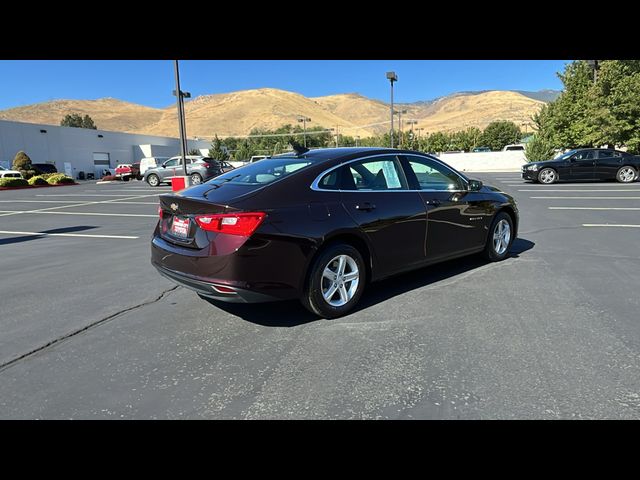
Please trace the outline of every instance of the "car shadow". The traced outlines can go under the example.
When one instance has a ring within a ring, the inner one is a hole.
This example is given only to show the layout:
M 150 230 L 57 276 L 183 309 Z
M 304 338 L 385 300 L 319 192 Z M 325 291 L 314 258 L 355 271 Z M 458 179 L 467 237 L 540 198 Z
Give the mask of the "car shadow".
M 39 239 L 47 236 L 42 234 L 63 233 L 72 233 L 84 231 L 97 228 L 99 228 L 95 226 L 76 226 L 72 227 L 67 227 L 48 230 L 42 231 L 37 233 L 33 235 L 24 235 L 7 238 L 0 239 L 0 245 L 5 245 L 24 242 Z
M 365 309 L 412 290 L 454 277 L 490 263 L 480 255 L 472 255 L 426 267 L 368 285 L 359 303 L 351 313 Z M 306 310 L 298 300 L 276 302 L 256 304 L 238 304 L 219 302 L 204 298 L 202 299 L 226 312 L 258 325 L 270 327 L 294 327 L 322 319 Z M 519 258 L 521 254 L 531 249 L 535 246 L 534 242 L 518 237 L 513 243 L 510 250 L 509 258 Z

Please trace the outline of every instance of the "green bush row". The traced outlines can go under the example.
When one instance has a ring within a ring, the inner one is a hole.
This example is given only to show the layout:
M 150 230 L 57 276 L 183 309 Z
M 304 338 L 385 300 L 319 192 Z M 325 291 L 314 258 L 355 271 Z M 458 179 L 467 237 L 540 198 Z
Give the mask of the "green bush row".
M 41 176 L 34 176 L 29 179 L 28 182 L 29 185 L 47 185 L 48 183 L 46 179 Z
M 72 178 L 67 176 L 63 173 L 58 173 L 54 174 L 50 174 L 45 178 L 44 174 L 43 176 L 50 185 L 61 184 L 70 184 L 75 183 L 73 179 Z
M 11 187 L 28 186 L 29 184 L 26 179 L 11 177 L 7 177 L 3 178 L 0 178 L 0 187 Z

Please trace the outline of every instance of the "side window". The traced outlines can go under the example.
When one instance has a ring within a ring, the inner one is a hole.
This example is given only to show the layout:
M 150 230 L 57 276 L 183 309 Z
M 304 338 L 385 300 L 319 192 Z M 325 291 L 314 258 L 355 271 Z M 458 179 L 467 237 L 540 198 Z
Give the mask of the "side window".
M 407 190 L 406 181 L 398 159 L 392 156 L 387 157 L 377 157 L 366 159 L 346 165 L 342 170 L 342 189 L 353 190 Z
M 594 152 L 591 150 L 586 150 L 588 151 L 584 151 L 576 153 L 573 158 L 576 160 L 580 161 L 587 160 L 593 160 L 594 158 Z
M 178 163 L 179 159 L 175 159 L 168 161 L 165 165 L 165 167 L 173 167 L 178 165 Z
M 454 172 L 442 165 L 430 159 L 426 158 L 411 156 L 407 156 L 406 158 L 412 171 L 415 175 L 418 185 L 421 190 L 437 190 L 441 191 L 458 190 L 463 190 L 464 186 L 460 177 Z
M 620 156 L 617 153 L 610 150 L 599 150 L 598 153 L 598 158 L 604 159 L 605 158 L 611 158 L 615 156 Z
M 322 189 L 335 190 L 339 190 L 338 181 L 338 169 L 336 169 L 324 176 L 318 183 L 318 188 Z

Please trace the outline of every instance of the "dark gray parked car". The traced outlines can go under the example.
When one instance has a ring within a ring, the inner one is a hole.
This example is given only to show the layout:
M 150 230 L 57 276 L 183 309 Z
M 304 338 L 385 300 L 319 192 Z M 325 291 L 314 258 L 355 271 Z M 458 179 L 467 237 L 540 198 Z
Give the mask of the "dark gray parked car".
M 195 185 L 233 169 L 233 167 L 226 162 L 220 162 L 211 158 L 205 157 L 187 156 L 187 174 L 191 176 L 191 184 Z M 143 178 L 149 185 L 154 187 L 164 183 L 169 183 L 171 177 L 183 175 L 183 167 L 181 157 L 173 157 L 156 167 L 148 169 L 145 173 Z

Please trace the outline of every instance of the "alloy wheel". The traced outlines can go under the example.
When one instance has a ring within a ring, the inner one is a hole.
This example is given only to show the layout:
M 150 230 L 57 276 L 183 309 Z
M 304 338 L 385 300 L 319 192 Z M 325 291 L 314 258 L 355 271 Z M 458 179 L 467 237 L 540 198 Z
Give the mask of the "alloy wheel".
M 509 245 L 511 237 L 511 229 L 509 224 L 507 220 L 503 219 L 496 224 L 493 235 L 493 247 L 496 254 L 501 255 L 505 253 Z
M 618 174 L 618 179 L 623 183 L 628 183 L 632 182 L 635 178 L 636 177 L 636 173 L 634 169 L 630 167 L 625 167 L 621 169 L 620 170 Z
M 551 169 L 545 169 L 540 172 L 540 179 L 541 183 L 548 184 L 554 183 L 555 182 L 557 177 L 555 171 Z
M 356 261 L 348 255 L 338 255 L 328 262 L 323 271 L 321 285 L 322 295 L 325 301 L 330 305 L 334 307 L 340 307 L 345 305 L 353 298 L 357 291 L 360 277 L 360 273 Z

